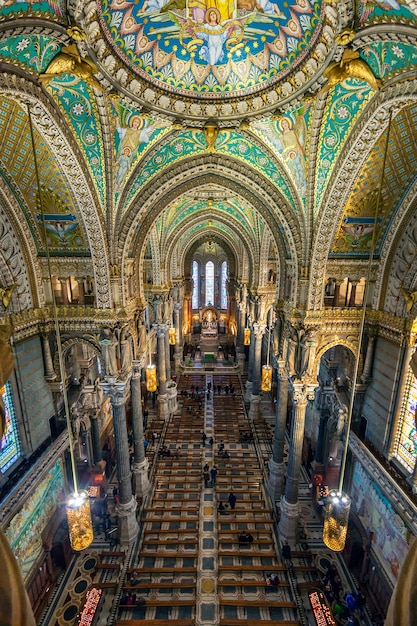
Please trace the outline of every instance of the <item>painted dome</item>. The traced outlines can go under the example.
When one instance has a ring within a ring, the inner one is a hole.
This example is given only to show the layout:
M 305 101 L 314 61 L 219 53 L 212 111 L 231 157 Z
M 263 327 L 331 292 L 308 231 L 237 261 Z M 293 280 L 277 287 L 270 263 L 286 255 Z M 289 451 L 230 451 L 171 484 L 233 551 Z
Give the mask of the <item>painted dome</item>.
M 116 79 L 127 91 L 145 104 L 181 117 L 209 118 L 214 117 L 230 118 L 255 115 L 273 109 L 288 98 L 293 98 L 298 91 L 305 91 L 325 61 L 336 37 L 335 26 L 327 18 L 321 1 L 301 0 L 290 2 L 279 0 L 141 0 L 139 4 L 123 0 L 106 0 L 99 5 L 96 24 L 86 28 L 90 44 L 94 49 L 102 68 L 112 82 Z

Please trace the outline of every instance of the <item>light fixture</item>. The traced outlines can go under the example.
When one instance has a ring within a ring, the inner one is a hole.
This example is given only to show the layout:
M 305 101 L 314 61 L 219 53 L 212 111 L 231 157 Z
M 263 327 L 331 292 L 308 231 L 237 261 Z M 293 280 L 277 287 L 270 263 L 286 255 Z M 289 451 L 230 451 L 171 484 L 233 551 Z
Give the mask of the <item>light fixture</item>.
M 339 485 L 337 490 L 331 490 L 328 495 L 324 507 L 324 517 L 323 540 L 324 544 L 333 551 L 342 551 L 345 545 L 348 527 L 348 522 L 351 503 L 351 499 L 343 490 L 344 477 L 349 446 L 349 439 L 357 382 L 359 368 L 361 348 L 363 340 L 366 314 L 366 307 L 371 279 L 373 257 L 376 243 L 376 236 L 382 191 L 392 117 L 392 113 L 390 112 L 382 166 L 382 171 L 375 210 L 374 226 L 370 248 L 365 286 L 363 298 L 361 319 L 359 329 L 357 349 L 355 360 L 352 385 L 347 418 L 345 440 L 339 477 Z
M 71 548 L 76 551 L 85 550 L 94 539 L 90 507 L 90 502 L 87 492 L 78 490 L 78 484 L 75 459 L 73 436 L 72 432 L 66 381 L 65 365 L 63 356 L 55 292 L 53 288 L 49 245 L 44 216 L 44 210 L 39 175 L 30 105 L 28 103 L 28 115 L 34 161 L 34 165 L 38 196 L 43 228 L 49 280 L 50 284 L 59 364 L 66 421 L 68 436 L 74 492 L 67 501 L 66 510 Z
M 271 390 L 272 384 L 272 368 L 269 363 L 270 347 L 271 333 L 271 329 L 269 325 L 268 345 L 267 356 L 267 364 L 263 365 L 262 369 L 261 390 L 267 392 Z
M 246 327 L 244 330 L 243 335 L 243 344 L 244 346 L 248 346 L 250 345 L 250 341 L 251 333 L 250 328 Z
M 168 332 L 169 340 L 169 344 L 171 345 L 175 345 L 176 343 L 176 332 L 174 327 L 170 327 Z
M 157 387 L 157 383 L 156 366 L 153 364 L 149 364 L 146 369 L 145 371 L 146 379 L 146 387 L 148 392 L 152 392 L 156 391 Z

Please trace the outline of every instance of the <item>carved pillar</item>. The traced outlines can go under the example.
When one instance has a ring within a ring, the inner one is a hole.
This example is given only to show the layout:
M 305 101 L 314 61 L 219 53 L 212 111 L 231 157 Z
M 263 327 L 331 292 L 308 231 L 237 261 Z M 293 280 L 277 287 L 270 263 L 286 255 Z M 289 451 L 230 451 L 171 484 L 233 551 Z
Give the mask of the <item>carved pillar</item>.
M 236 346 L 237 352 L 237 360 L 240 367 L 240 371 L 243 371 L 245 359 L 245 348 L 243 343 L 244 339 L 244 331 L 246 319 L 246 304 L 242 302 L 238 304 L 237 344 Z
M 356 292 L 357 286 L 359 281 L 355 280 L 351 280 L 353 281 L 350 281 L 351 285 L 351 290 L 348 305 L 350 307 L 354 307 L 356 306 L 355 302 L 356 298 Z
M 364 383 L 369 383 L 372 379 L 372 370 L 374 353 L 375 341 L 376 335 L 375 337 L 375 333 L 372 329 L 368 334 L 368 342 L 366 352 L 364 365 L 363 370 L 361 377 L 361 381 Z
M 180 322 L 181 304 L 175 302 L 174 307 L 174 324 L 176 336 L 176 343 L 174 347 L 174 368 L 176 374 L 179 370 L 179 369 L 182 358 L 183 340 L 181 327 Z
M 245 397 L 245 402 L 249 402 L 252 393 L 253 383 L 254 370 L 255 352 L 255 345 L 256 341 L 255 340 L 253 328 L 251 328 L 251 333 L 249 350 L 248 367 L 248 372 L 246 384 Z
M 153 326 L 157 335 L 158 368 L 158 398 L 159 416 L 163 418 L 169 417 L 166 383 L 167 380 L 166 375 L 166 365 L 165 344 L 166 340 L 165 336 L 167 333 L 167 328 L 166 324 L 154 324 Z
M 254 327 L 253 332 L 255 340 L 254 359 L 253 372 L 253 379 L 252 392 L 250 398 L 250 406 L 249 413 L 250 417 L 255 418 L 259 416 L 260 396 L 261 366 L 262 343 L 265 332 L 266 325 L 255 324 Z
M 113 421 L 115 441 L 116 464 L 116 471 L 118 480 L 119 500 L 117 507 L 119 534 L 119 539 L 121 544 L 131 543 L 136 539 L 138 532 L 138 524 L 136 518 L 136 513 L 137 503 L 132 493 L 131 476 L 129 462 L 129 451 L 126 416 L 125 405 L 127 394 L 129 378 L 118 382 L 114 377 L 108 377 L 107 381 L 100 384 L 106 394 L 110 397 L 113 413 Z
M 91 438 L 93 457 L 94 465 L 100 462 L 102 458 L 102 449 L 100 439 L 100 435 L 98 422 L 97 415 L 90 414 L 91 430 Z
M 57 376 L 54 370 L 52 357 L 49 340 L 49 337 L 47 333 L 42 333 L 42 340 L 44 361 L 45 375 L 46 380 L 50 381 L 55 380 Z
M 171 379 L 171 371 L 170 352 L 169 335 L 168 330 L 165 334 L 165 351 L 166 359 L 165 363 L 166 369 L 166 379 L 169 380 Z M 170 327 L 167 323 L 167 329 Z
M 120 272 L 118 264 L 111 264 L 110 267 L 110 277 L 111 293 L 113 305 L 116 309 L 120 307 Z
M 277 397 L 275 417 L 275 424 L 273 446 L 273 454 L 269 461 L 269 472 L 268 491 L 274 501 L 279 500 L 282 494 L 283 484 L 283 479 L 285 466 L 284 461 L 284 448 L 286 429 L 286 424 L 288 400 L 288 376 L 285 364 L 285 359 L 278 361 L 278 369 L 277 373 L 278 377 Z
M 337 307 L 339 306 L 340 290 L 341 284 L 340 280 L 336 280 L 334 287 L 333 300 L 333 307 Z
M 59 280 L 61 287 L 61 292 L 62 304 L 66 305 L 69 301 L 68 300 L 67 279 L 65 278 L 61 278 L 63 279 L 59 279 Z
M 133 372 L 131 382 L 131 400 L 134 447 L 133 480 L 134 493 L 138 496 L 143 497 L 150 491 L 150 485 L 148 475 L 148 461 L 145 456 L 143 422 L 141 390 L 141 371 L 144 364 L 143 360 L 133 360 Z
M 299 514 L 298 491 L 300 476 L 305 419 L 308 398 L 307 393 L 307 388 L 300 382 L 294 384 L 293 404 L 293 411 L 291 427 L 290 442 L 285 490 L 285 494 L 281 501 L 281 517 L 279 525 L 280 536 L 289 541 L 295 542 L 297 534 Z

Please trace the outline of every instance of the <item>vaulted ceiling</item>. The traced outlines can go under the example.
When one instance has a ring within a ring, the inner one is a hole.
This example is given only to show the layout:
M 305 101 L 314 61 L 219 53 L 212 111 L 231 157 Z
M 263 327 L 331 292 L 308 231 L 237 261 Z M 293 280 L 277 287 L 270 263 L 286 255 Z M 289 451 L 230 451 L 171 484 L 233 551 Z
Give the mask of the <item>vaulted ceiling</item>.
M 377 215 L 376 257 L 385 269 L 376 291 L 390 309 L 389 298 L 397 297 L 401 286 L 415 288 L 415 250 L 405 265 L 398 249 L 414 245 L 404 236 L 414 230 L 416 161 L 416 120 L 417 6 L 413 0 L 342 2 L 250 0 L 216 1 L 214 9 L 201 10 L 202 2 L 171 0 L 167 2 L 114 0 L 100 3 L 79 1 L 16 2 L 4 0 L 0 5 L 0 185 L 2 284 L 17 280 L 21 309 L 43 302 L 39 278 L 44 272 L 45 237 L 58 268 L 61 259 L 91 267 L 99 289 L 98 306 L 109 307 L 109 267 L 135 258 L 138 268 L 147 248 L 169 269 L 163 281 L 173 280 L 173 258 L 185 260 L 189 251 L 213 236 L 236 256 L 236 274 L 258 284 L 263 281 L 259 267 L 267 255 L 276 254 L 278 271 L 311 278 L 306 308 L 320 308 L 323 284 L 329 263 L 357 264 L 359 275 L 366 261 Z M 34 296 L 23 299 L 29 284 Z

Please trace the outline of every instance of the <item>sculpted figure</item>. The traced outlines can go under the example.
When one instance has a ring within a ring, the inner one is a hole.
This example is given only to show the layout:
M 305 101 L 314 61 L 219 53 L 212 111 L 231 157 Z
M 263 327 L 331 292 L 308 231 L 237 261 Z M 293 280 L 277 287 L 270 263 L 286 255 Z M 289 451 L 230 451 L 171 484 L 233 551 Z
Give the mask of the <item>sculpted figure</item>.
M 132 342 L 132 338 L 127 325 L 121 330 L 120 341 L 121 367 L 121 370 L 125 372 L 130 371 L 132 366 L 133 354 Z
M 94 78 L 94 74 L 98 73 L 98 68 L 91 60 L 82 58 L 75 43 L 65 47 L 56 55 L 47 68 L 45 73 L 39 75 L 39 80 L 42 84 L 46 84 L 55 77 L 64 74 L 74 74 L 91 85 L 96 87 L 102 91 L 102 88 L 98 81 Z
M 320 91 L 319 94 L 326 92 L 336 85 L 342 82 L 348 78 L 358 78 L 367 82 L 376 92 L 381 87 L 381 81 L 376 78 L 368 64 L 360 58 L 359 52 L 346 48 L 341 61 L 331 63 L 328 68 L 324 71 L 323 76 L 329 79 Z

